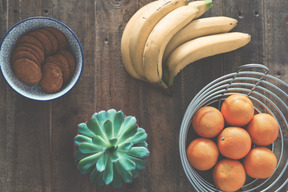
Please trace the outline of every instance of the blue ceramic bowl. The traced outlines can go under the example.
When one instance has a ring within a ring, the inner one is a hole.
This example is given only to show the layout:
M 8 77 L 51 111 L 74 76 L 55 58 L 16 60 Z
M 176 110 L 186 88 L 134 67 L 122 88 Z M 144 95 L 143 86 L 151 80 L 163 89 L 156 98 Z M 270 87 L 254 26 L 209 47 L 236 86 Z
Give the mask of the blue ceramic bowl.
M 21 21 L 17 23 L 6 32 L 0 46 L 0 67 L 3 75 L 9 85 L 18 93 L 30 99 L 42 101 L 46 101 L 55 99 L 61 97 L 72 89 L 78 81 L 83 69 L 83 51 L 79 40 L 75 34 L 68 26 L 61 22 L 57 20 L 47 17 L 31 17 Z M 13 49 L 16 44 L 17 39 L 26 33 L 40 27 L 53 27 L 63 32 L 67 38 L 70 51 L 74 54 L 76 61 L 76 69 L 74 74 L 70 80 L 61 90 L 56 93 L 49 94 L 43 91 L 39 84 L 33 85 L 29 85 L 22 82 L 14 75 L 10 60 L 11 54 Z

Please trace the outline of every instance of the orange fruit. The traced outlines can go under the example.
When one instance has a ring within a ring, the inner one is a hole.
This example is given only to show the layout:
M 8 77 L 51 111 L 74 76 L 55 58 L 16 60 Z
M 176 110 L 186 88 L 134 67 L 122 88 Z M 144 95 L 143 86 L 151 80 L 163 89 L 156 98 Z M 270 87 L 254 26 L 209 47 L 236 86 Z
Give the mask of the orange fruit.
M 205 107 L 200 108 L 194 115 L 192 119 L 192 124 L 193 128 L 198 135 L 202 137 L 208 138 L 212 138 L 218 135 L 223 128 L 224 128 L 224 124 L 225 124 L 223 116 L 219 110 L 213 107 L 209 106 L 205 106 Z
M 277 164 L 277 158 L 275 154 L 269 149 L 265 147 L 256 147 L 252 149 L 244 159 L 243 162 L 246 172 L 249 176 L 255 178 L 264 179 L 270 177 L 273 173 L 276 168 Z
M 217 141 L 217 145 L 219 150 L 222 155 L 228 158 L 235 159 L 240 159 L 246 156 L 250 150 L 252 142 L 249 134 L 245 129 L 238 127 L 226 127 L 218 136 Z
M 246 179 L 246 175 L 244 167 L 240 161 L 236 160 L 227 159 L 223 159 L 217 163 L 213 170 L 213 179 L 215 184 L 220 190 L 227 191 L 236 191 L 241 188 L 244 184 Z
M 231 126 L 236 126 L 241 127 L 249 123 L 253 117 L 254 115 L 254 108 L 253 104 L 250 99 L 246 96 L 238 94 L 234 94 L 226 98 L 223 103 L 221 107 L 221 113 L 222 113 L 227 124 Z
M 277 139 L 279 132 L 279 127 L 276 119 L 272 116 L 266 113 L 261 113 L 256 115 L 255 115 L 251 122 L 248 124 L 247 129 L 251 137 L 252 141 L 255 145 L 264 146 L 270 145 L 271 144 Z
M 219 154 L 219 153 L 218 149 L 216 145 L 212 140 L 204 138 L 197 138 L 192 141 L 189 145 L 187 151 L 187 157 L 190 164 L 195 168 L 199 170 L 208 170 L 212 168 L 217 162 Z

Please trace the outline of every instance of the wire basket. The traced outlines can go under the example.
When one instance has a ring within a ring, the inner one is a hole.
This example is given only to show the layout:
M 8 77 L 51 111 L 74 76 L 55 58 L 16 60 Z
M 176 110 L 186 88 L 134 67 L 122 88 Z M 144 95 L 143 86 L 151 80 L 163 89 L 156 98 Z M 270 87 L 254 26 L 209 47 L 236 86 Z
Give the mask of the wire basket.
M 186 154 L 186 150 L 191 140 L 196 137 L 191 124 L 192 118 L 195 112 L 200 108 L 208 105 L 213 106 L 219 109 L 223 101 L 229 96 L 233 94 L 238 94 L 247 95 L 253 103 L 256 113 L 268 113 L 276 118 L 279 126 L 279 135 L 275 142 L 271 145 L 269 147 L 275 154 L 278 160 L 278 163 L 273 175 L 266 179 L 255 179 L 247 177 L 245 184 L 239 191 L 283 191 L 288 181 L 288 172 L 287 168 L 288 164 L 288 126 L 287 122 L 288 112 L 288 84 L 277 78 L 268 74 L 269 70 L 267 67 L 261 64 L 247 64 L 239 67 L 237 72 L 225 75 L 213 81 L 207 85 L 196 95 L 188 106 L 184 115 L 181 126 L 179 140 L 179 144 L 180 156 L 184 171 L 187 177 L 195 189 L 202 192 L 207 191 L 220 191 L 214 184 L 211 176 L 212 171 L 199 171 L 193 168 L 189 163 Z

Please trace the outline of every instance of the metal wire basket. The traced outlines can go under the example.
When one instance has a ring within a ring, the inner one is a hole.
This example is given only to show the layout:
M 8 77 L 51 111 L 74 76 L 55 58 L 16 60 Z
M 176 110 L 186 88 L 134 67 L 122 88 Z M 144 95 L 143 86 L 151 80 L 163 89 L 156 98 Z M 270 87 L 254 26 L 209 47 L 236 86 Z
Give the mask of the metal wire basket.
M 255 108 L 256 113 L 269 113 L 277 119 L 279 127 L 279 135 L 276 141 L 269 147 L 275 154 L 278 160 L 278 163 L 275 171 L 272 176 L 266 179 L 255 179 L 247 177 L 245 185 L 238 191 L 283 191 L 288 181 L 288 172 L 287 168 L 288 164 L 288 126 L 287 122 L 288 114 L 288 84 L 277 78 L 268 74 L 269 70 L 267 67 L 261 64 L 247 64 L 239 67 L 238 71 L 230 74 L 225 75 L 213 81 L 204 87 L 193 99 L 186 110 L 182 122 L 180 131 L 179 142 L 180 158 L 186 175 L 196 191 L 212 191 L 210 192 L 220 191 L 214 184 L 209 172 L 198 171 L 191 166 L 187 160 L 186 151 L 188 145 L 195 135 L 196 135 L 191 125 L 191 121 L 194 114 L 199 108 L 208 105 L 220 108 L 221 104 L 229 95 L 238 94 L 247 95 L 253 103 Z

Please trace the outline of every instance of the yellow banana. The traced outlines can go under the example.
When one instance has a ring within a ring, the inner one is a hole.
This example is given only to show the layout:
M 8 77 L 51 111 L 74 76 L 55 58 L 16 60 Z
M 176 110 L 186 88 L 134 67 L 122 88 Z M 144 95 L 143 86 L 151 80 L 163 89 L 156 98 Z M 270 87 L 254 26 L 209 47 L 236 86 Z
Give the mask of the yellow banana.
M 230 33 L 225 33 L 200 37 L 187 42 L 183 44 L 174 50 L 170 55 L 167 60 L 167 64 L 169 76 L 168 85 L 172 86 L 175 76 L 185 67 L 189 64 L 193 62 L 201 59 L 207 57 L 215 55 L 232 51 L 244 46 L 251 41 L 251 37 L 249 34 L 238 32 L 228 32 Z
M 211 6 L 212 2 L 210 1 L 195 1 L 188 4 L 188 6 L 183 6 L 176 9 L 172 11 L 160 20 L 155 26 L 151 32 L 147 40 L 144 48 L 143 57 L 143 69 L 145 77 L 149 82 L 159 85 L 166 85 L 162 80 L 162 60 L 163 54 L 168 43 L 173 36 L 182 28 L 186 25 L 193 19 L 200 16 L 206 12 Z
M 176 33 L 172 39 L 169 42 L 165 50 L 163 57 L 163 64 L 165 65 L 167 58 L 174 49 L 175 49 L 182 44 L 188 41 L 196 38 L 199 37 L 213 34 L 229 32 L 231 30 L 237 25 L 237 20 L 229 17 L 219 16 L 215 17 L 212 17 L 202 18 L 195 20 L 194 20 L 187 25 Z
M 144 12 L 134 21 L 133 26 L 133 30 L 130 34 L 130 38 L 129 49 L 131 61 L 134 68 L 137 73 L 143 78 L 144 76 L 142 64 L 143 52 L 145 44 L 146 41 L 150 33 L 156 24 L 166 15 L 173 10 L 177 8 L 182 6 L 187 5 L 188 1 L 186 0 L 158 0 L 156 4 L 149 9 Z
M 157 83 L 161 82 L 162 78 L 162 58 L 165 48 L 169 41 L 177 31 L 183 27 L 187 24 L 194 18 L 198 11 L 195 7 L 189 6 L 182 6 L 172 11 L 160 20 L 157 24 L 153 29 L 149 36 L 145 45 L 143 56 L 143 68 L 145 77 L 149 82 L 153 83 Z
M 130 57 L 129 47 L 130 41 L 130 36 L 134 29 L 134 24 L 137 19 L 144 13 L 149 10 L 153 7 L 157 6 L 159 3 L 158 1 L 154 1 L 144 6 L 137 11 L 130 19 L 126 25 L 122 35 L 121 42 L 121 53 L 123 64 L 127 72 L 133 77 L 139 80 L 144 80 L 141 76 L 137 74 L 138 73 L 134 70 Z

